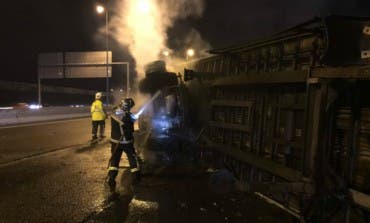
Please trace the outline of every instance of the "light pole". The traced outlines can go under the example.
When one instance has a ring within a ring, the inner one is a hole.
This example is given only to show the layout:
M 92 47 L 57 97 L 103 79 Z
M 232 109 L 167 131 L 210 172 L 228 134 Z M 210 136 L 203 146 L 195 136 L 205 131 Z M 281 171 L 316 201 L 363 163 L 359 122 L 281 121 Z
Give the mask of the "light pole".
M 107 7 L 105 7 L 102 5 L 97 5 L 96 8 L 97 13 L 100 14 L 101 14 L 105 12 L 105 20 L 106 25 L 105 29 L 106 39 L 106 97 L 107 105 L 109 105 L 109 68 L 108 64 L 109 62 L 108 58 L 109 42 L 109 31 L 108 26 L 109 28 L 109 22 L 108 20 L 109 16 Z

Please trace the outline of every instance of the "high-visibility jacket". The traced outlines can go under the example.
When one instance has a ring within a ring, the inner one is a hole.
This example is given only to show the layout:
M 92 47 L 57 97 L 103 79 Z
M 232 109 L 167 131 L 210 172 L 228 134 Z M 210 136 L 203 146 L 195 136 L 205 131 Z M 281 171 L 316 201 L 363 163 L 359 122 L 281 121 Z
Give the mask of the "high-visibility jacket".
M 92 103 L 91 108 L 91 112 L 92 120 L 94 121 L 98 121 L 105 120 L 106 116 L 105 110 L 104 109 L 103 104 L 100 100 L 96 100 Z

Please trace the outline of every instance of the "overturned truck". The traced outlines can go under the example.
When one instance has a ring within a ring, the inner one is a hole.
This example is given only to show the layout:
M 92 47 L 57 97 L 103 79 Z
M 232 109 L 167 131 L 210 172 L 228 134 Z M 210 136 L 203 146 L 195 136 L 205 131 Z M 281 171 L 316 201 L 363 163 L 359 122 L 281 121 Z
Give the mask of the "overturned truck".
M 195 143 L 191 131 L 187 128 L 188 124 L 186 119 L 188 107 L 186 88 L 183 82 L 177 74 L 172 72 L 167 72 L 165 61 L 156 61 L 147 65 L 145 69 L 146 72 L 145 77 L 139 84 L 139 88 L 141 92 L 150 95 L 150 100 L 148 101 L 144 111 L 140 116 L 138 121 L 139 125 L 139 130 L 137 133 L 136 148 L 138 148 L 140 156 L 143 161 L 142 167 L 145 173 L 166 174 L 179 174 L 175 171 L 182 171 L 181 167 L 190 166 L 195 159 L 194 150 Z
M 298 218 L 303 222 L 369 222 L 370 204 L 370 18 L 358 18 L 339 16 L 330 16 L 323 19 L 317 18 L 262 40 L 210 51 L 213 55 L 207 58 L 189 62 L 184 74 L 184 85 L 186 98 L 183 102 L 187 109 L 184 126 L 191 131 L 195 141 L 198 158 L 210 166 L 225 167 L 231 171 L 245 189 L 256 193 L 261 197 L 274 203 Z
M 370 104 L 370 19 L 338 16 L 331 16 L 323 19 L 317 18 L 263 40 L 211 51 L 215 56 L 193 62 L 184 76 L 189 86 L 198 85 L 198 91 L 204 91 L 207 97 L 192 108 L 207 108 L 209 117 L 200 117 L 204 132 L 199 142 L 200 158 L 212 164 L 227 166 L 239 180 L 245 183 L 250 190 L 256 192 L 264 198 L 277 203 L 286 210 L 307 222 L 337 222 L 367 220 L 370 200 Z

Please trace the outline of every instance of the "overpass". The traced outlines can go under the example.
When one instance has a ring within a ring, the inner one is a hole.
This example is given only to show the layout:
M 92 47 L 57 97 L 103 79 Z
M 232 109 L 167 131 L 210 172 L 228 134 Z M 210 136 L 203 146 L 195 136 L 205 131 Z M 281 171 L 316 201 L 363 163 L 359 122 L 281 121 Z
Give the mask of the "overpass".
M 43 95 L 43 100 L 44 104 L 60 105 L 73 104 L 89 104 L 93 98 L 95 91 L 75 88 L 43 85 L 41 90 Z M 0 81 L 0 105 L 5 105 L 17 103 L 21 102 L 32 103 L 36 103 L 37 101 L 38 89 L 37 84 L 20 82 L 6 81 Z

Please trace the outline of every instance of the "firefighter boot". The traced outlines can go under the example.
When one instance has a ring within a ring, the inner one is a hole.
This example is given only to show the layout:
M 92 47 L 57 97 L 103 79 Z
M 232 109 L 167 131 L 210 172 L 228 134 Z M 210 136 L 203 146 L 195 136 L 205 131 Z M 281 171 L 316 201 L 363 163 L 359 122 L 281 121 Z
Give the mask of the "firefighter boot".
M 118 194 L 115 192 L 116 182 L 108 177 L 106 180 L 104 185 L 105 187 L 106 198 L 104 202 L 105 205 L 109 205 L 113 202 L 118 198 Z
M 114 170 L 110 170 L 108 173 L 108 174 L 105 184 L 108 189 L 109 187 L 109 192 L 113 194 L 114 193 L 115 193 L 116 184 L 115 179 L 118 173 L 118 171 Z
M 140 183 L 141 179 L 141 175 L 140 171 L 134 171 L 136 172 L 132 172 L 132 185 L 136 185 Z
M 116 183 L 114 180 L 108 179 L 106 182 L 106 187 L 109 188 L 109 192 L 112 194 L 115 193 Z
M 90 141 L 91 144 L 94 144 L 98 142 L 98 137 L 95 135 L 93 135 L 91 140 Z

